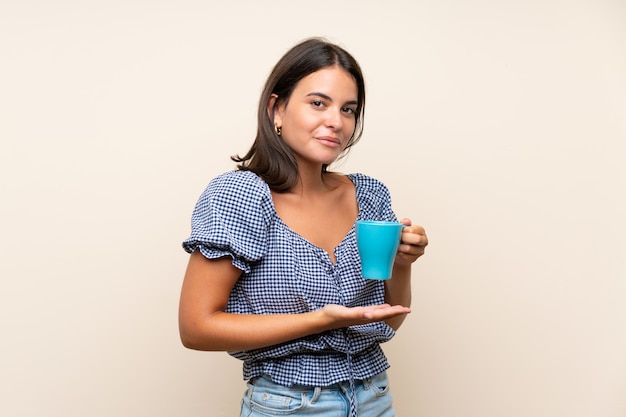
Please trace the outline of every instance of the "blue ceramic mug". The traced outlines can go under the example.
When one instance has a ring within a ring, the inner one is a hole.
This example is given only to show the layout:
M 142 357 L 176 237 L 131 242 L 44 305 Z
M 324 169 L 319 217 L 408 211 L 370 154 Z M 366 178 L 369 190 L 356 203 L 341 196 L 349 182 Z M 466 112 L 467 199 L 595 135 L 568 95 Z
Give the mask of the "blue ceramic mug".
M 401 238 L 401 233 L 404 225 L 397 222 L 357 220 L 355 225 L 357 245 L 360 257 L 363 278 L 383 280 L 391 278 L 393 265 Z

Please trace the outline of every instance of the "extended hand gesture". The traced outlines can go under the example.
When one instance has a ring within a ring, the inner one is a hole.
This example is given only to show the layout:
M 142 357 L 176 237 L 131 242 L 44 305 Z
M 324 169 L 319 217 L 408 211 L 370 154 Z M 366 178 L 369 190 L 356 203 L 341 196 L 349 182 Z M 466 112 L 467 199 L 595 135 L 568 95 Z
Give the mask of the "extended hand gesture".
M 393 306 L 389 304 L 374 305 L 370 306 L 348 307 L 334 304 L 330 304 L 323 307 L 320 311 L 329 322 L 329 327 L 334 328 L 338 328 L 364 324 L 382 321 L 395 317 L 404 315 L 410 313 L 410 308 L 399 305 Z

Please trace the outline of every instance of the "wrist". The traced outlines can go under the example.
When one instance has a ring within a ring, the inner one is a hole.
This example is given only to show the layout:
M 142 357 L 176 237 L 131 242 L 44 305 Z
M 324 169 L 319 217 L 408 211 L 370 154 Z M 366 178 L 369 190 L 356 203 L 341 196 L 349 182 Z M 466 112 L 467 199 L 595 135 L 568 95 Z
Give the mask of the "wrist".
M 395 278 L 406 278 L 406 279 L 410 278 L 411 274 L 411 264 L 406 264 L 395 262 L 393 266 L 392 273 L 392 277 Z
M 314 333 L 321 333 L 325 331 L 333 329 L 332 323 L 333 323 L 331 318 L 324 310 L 324 308 L 322 308 L 308 313 L 310 318 L 309 324 Z

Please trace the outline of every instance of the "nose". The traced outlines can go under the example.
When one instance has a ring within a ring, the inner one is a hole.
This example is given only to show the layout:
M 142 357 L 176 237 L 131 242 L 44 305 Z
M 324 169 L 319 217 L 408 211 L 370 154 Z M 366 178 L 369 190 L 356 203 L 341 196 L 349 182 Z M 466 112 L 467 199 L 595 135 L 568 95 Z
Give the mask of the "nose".
M 341 113 L 341 109 L 330 109 L 326 114 L 325 126 L 331 129 L 336 130 L 340 130 L 343 126 L 343 122 Z

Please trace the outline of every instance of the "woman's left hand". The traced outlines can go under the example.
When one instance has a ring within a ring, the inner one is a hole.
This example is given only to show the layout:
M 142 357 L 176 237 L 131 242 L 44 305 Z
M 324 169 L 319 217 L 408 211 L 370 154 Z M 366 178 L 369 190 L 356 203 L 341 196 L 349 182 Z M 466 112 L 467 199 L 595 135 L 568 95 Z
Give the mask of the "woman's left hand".
M 401 240 L 396 257 L 395 263 L 408 265 L 416 261 L 419 257 L 423 255 L 428 244 L 428 239 L 424 228 L 418 225 L 412 225 L 411 219 L 404 218 L 399 222 L 406 226 L 402 229 Z

